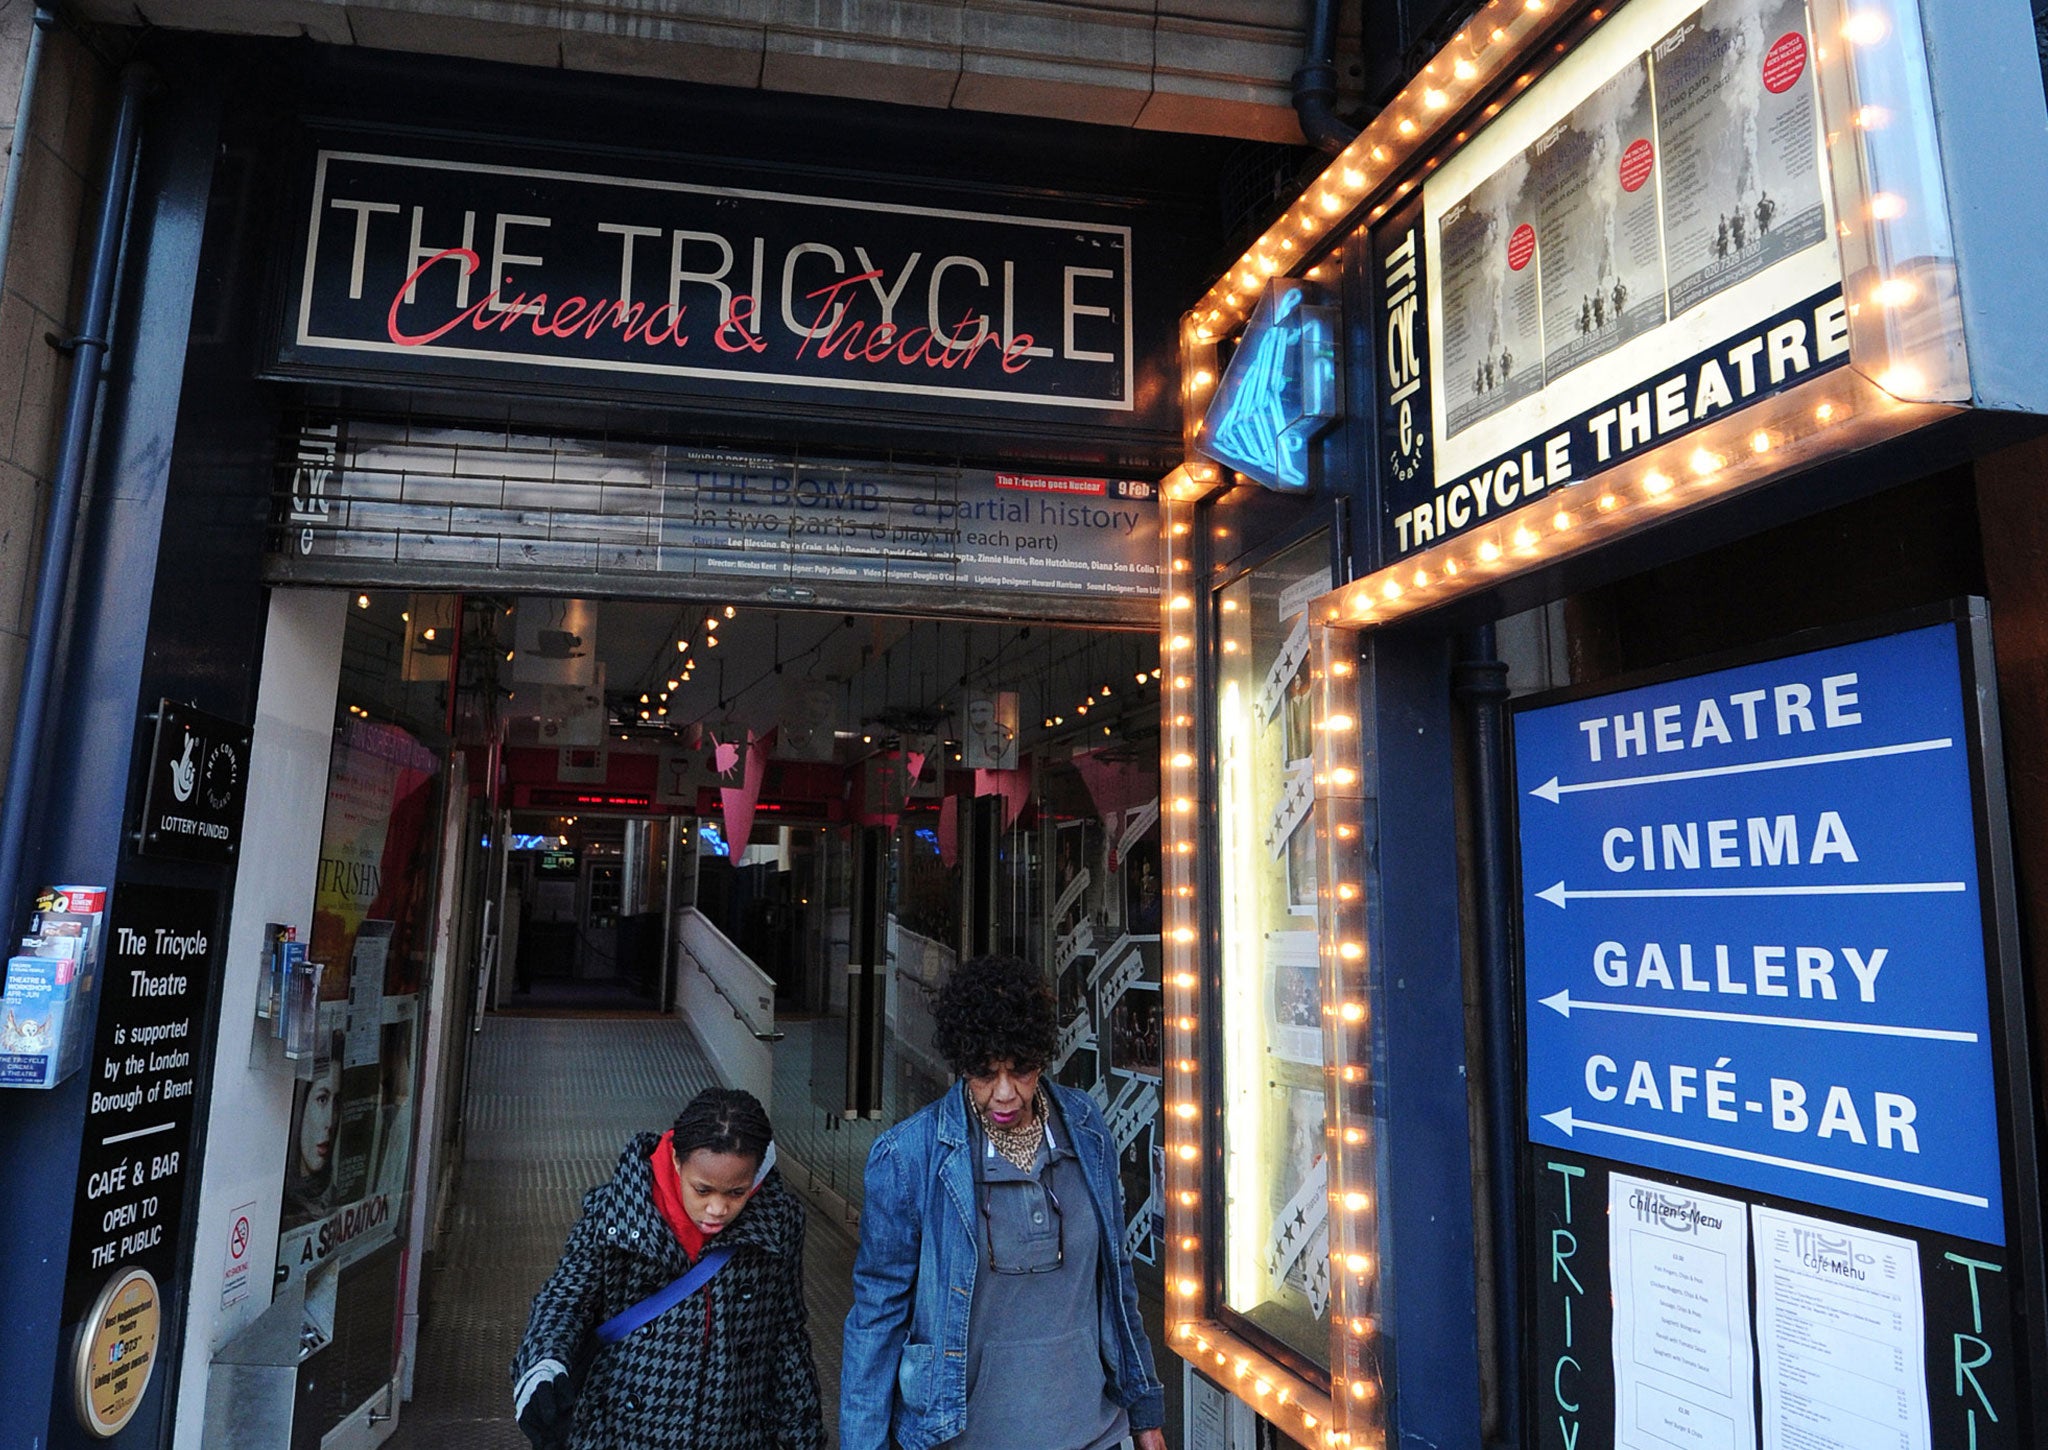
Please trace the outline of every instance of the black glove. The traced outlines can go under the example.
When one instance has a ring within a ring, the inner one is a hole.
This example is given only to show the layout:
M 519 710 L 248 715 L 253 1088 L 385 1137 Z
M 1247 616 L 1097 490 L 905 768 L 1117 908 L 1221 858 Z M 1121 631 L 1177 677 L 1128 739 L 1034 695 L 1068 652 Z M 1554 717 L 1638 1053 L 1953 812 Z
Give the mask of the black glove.
M 550 1377 L 539 1379 L 529 1386 L 523 1402 L 518 1406 L 517 1425 L 537 1450 L 567 1450 L 574 1410 L 567 1372 L 558 1372 Z

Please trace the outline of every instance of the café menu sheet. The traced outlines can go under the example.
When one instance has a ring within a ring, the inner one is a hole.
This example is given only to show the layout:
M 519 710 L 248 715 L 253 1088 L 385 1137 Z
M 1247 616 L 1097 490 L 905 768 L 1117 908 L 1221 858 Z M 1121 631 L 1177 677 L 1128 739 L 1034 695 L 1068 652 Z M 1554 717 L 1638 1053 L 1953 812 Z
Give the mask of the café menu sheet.
M 1612 1337 L 1616 1450 L 1670 1450 L 1674 1446 L 1714 1450 L 1756 1450 L 1748 1280 L 1748 1217 L 1743 1203 L 1616 1172 L 1610 1176 L 1608 1211 L 1610 1267 L 1614 1296 Z
M 1754 1204 L 1751 1209 L 1757 1250 L 1758 1341 L 1763 1409 L 1763 1450 L 1930 1450 L 1930 1426 L 1921 1286 L 1917 1246 L 1907 1239 Z

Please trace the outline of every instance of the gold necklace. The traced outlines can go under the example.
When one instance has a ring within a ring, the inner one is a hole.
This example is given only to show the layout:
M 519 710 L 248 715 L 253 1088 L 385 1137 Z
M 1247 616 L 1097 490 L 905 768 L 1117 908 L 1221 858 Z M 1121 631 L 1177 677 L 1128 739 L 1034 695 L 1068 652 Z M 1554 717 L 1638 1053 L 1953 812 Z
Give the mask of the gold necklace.
M 991 1122 L 981 1105 L 976 1105 L 976 1114 L 989 1141 L 1006 1160 L 1024 1173 L 1031 1172 L 1044 1135 L 1043 1088 L 1033 1100 L 1031 1117 L 1028 1126 L 1008 1129 L 999 1127 Z

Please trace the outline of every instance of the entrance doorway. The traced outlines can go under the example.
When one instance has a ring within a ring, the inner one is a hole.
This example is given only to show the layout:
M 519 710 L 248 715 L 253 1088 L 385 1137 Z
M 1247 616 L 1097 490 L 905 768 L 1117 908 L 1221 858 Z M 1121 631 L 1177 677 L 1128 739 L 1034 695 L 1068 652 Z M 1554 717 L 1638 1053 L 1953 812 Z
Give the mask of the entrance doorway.
M 1103 1100 L 1123 1142 L 1127 1238 L 1142 1266 L 1156 1262 L 1159 1081 L 1158 641 L 1150 631 L 691 602 L 368 591 L 348 595 L 338 727 L 438 763 L 436 819 L 460 860 L 416 876 L 415 906 L 444 933 L 423 958 L 447 980 L 416 989 L 454 1014 L 440 1056 L 421 1049 L 377 1076 L 396 1100 L 436 1102 L 387 1229 L 346 1263 L 328 1265 L 326 1342 L 351 1346 L 345 1379 L 316 1350 L 301 1367 L 303 1424 L 334 1429 L 381 1382 L 413 1392 L 404 1414 L 428 1424 L 438 1404 L 488 1405 L 502 1386 L 451 1382 L 463 1366 L 501 1368 L 520 1332 L 516 1314 L 483 1328 L 437 1292 L 437 1265 L 458 1262 L 472 1190 L 548 1205 L 554 1219 L 519 1236 L 534 1262 L 503 1267 L 508 1304 L 545 1278 L 580 1197 L 629 1133 L 667 1125 L 651 1105 L 700 1078 L 748 1086 L 770 1106 L 786 1176 L 810 1198 L 820 1230 L 844 1234 L 860 1213 L 862 1167 L 875 1134 L 944 1091 L 949 1077 L 934 1042 L 931 1002 L 958 960 L 981 951 L 1013 952 L 1042 966 L 1063 1024 L 1055 1075 Z M 654 1064 L 670 1088 L 583 1090 L 535 1117 L 503 1085 L 577 1084 L 617 1055 Z M 362 787 L 330 779 L 327 831 L 366 814 Z M 490 1354 L 455 1350 L 447 1335 L 495 1335 Z M 851 1240 L 813 1259 L 845 1269 Z M 821 1357 L 837 1357 L 828 1325 L 816 1337 Z M 846 1286 L 817 1285 L 819 1304 Z

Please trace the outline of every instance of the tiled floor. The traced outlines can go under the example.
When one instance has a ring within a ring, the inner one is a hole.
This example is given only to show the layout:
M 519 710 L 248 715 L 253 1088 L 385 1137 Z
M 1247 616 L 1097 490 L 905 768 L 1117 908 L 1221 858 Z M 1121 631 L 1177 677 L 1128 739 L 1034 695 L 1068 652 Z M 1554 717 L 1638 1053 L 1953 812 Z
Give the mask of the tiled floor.
M 678 1020 L 657 1018 L 613 1019 L 492 1016 L 477 1039 L 467 1110 L 466 1154 L 444 1235 L 422 1291 L 423 1323 L 413 1401 L 404 1408 L 391 1450 L 523 1450 L 527 1443 L 510 1418 L 508 1367 L 525 1322 L 532 1295 L 550 1272 L 586 1189 L 610 1175 L 622 1143 L 635 1131 L 665 1127 L 688 1097 L 714 1082 L 713 1071 Z M 840 1330 L 849 1309 L 853 1243 L 827 1215 L 814 1213 L 806 1246 L 807 1296 L 829 1429 L 836 1418 Z

